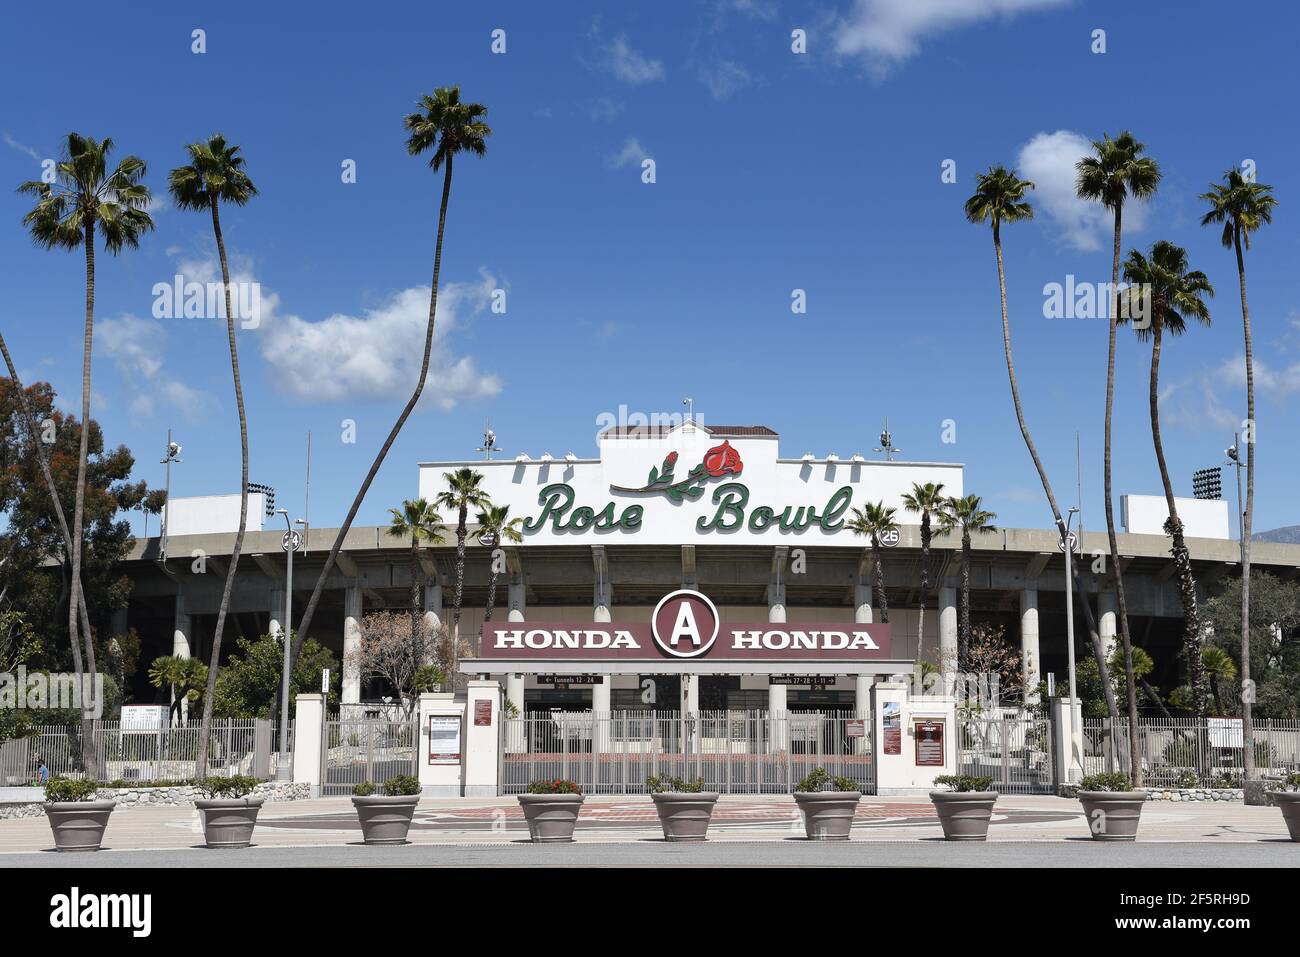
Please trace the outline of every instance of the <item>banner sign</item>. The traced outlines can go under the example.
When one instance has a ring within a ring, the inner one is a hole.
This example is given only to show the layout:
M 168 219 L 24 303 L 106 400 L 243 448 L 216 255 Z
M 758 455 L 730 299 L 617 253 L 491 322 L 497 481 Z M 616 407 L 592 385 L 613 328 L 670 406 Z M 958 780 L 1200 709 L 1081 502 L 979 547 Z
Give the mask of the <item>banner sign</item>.
M 722 626 L 716 607 L 704 594 L 684 588 L 662 598 L 648 623 L 604 625 L 587 622 L 573 625 L 512 623 L 484 629 L 481 659 L 504 659 L 618 661 L 669 659 L 750 660 L 868 660 L 891 658 L 891 627 L 884 624 L 774 624 L 768 622 Z
M 439 715 L 435 714 L 428 717 L 428 761 L 429 765 L 440 764 L 458 764 L 461 759 L 461 739 L 462 721 L 460 715 Z

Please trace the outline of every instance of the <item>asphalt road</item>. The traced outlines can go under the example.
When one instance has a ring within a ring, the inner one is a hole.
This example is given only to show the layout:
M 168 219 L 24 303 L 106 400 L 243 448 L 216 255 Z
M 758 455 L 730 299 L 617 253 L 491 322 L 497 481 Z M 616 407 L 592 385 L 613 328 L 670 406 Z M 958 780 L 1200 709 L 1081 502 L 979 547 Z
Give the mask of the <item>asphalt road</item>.
M 672 844 L 659 840 L 538 846 L 523 842 L 505 845 L 456 845 L 260 847 L 220 851 L 199 848 L 145 851 L 105 851 L 83 854 L 62 854 L 51 851 L 26 854 L 0 854 L 0 868 L 118 868 L 141 867 L 191 868 L 316 867 L 782 867 L 824 866 L 841 867 L 1057 867 L 1068 868 L 1215 867 L 1300 868 L 1300 845 L 1282 840 L 1247 843 L 1103 843 L 1082 838 L 1051 843 L 1035 842 L 949 843 L 945 841 L 817 843 L 794 839 L 777 842 L 709 842 L 694 845 Z

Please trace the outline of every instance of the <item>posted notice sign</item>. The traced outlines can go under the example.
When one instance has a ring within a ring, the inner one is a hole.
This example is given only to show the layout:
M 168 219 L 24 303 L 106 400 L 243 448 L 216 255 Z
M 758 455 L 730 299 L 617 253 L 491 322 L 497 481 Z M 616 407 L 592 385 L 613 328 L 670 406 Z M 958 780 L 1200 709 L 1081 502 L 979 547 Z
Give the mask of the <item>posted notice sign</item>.
M 461 761 L 461 716 L 454 715 L 430 715 L 428 727 L 428 763 L 432 765 L 437 764 L 455 764 Z

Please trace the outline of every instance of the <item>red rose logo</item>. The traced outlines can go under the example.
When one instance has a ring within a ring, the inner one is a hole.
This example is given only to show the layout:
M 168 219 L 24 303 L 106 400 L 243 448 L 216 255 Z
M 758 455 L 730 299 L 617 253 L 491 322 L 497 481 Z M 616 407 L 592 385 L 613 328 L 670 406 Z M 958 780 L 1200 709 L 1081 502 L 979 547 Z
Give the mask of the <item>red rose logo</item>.
M 707 474 L 712 477 L 717 477 L 727 474 L 740 474 L 743 466 L 739 453 L 729 445 L 729 441 L 724 440 L 723 444 L 707 451 L 704 456 L 702 465 Z
M 675 451 L 671 451 L 667 456 L 664 463 L 666 467 L 670 468 L 674 465 L 678 458 L 678 453 Z

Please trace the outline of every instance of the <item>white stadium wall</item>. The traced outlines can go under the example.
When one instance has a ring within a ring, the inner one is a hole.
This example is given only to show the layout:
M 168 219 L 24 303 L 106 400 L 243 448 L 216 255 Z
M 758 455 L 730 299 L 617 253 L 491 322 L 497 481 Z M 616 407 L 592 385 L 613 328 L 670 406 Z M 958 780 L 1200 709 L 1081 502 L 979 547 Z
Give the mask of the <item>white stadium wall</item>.
M 1219 539 L 1228 539 L 1232 537 L 1229 520 L 1229 508 L 1226 500 L 1209 500 L 1175 497 L 1176 507 L 1187 537 Z M 1169 514 L 1165 496 L 1135 495 L 1121 495 L 1121 519 L 1125 533 L 1165 535 L 1163 526 Z
M 239 529 L 240 494 L 173 498 L 163 509 L 163 518 L 169 536 L 233 533 Z M 264 495 L 260 492 L 249 494 L 246 531 L 259 531 L 263 529 L 264 509 Z

